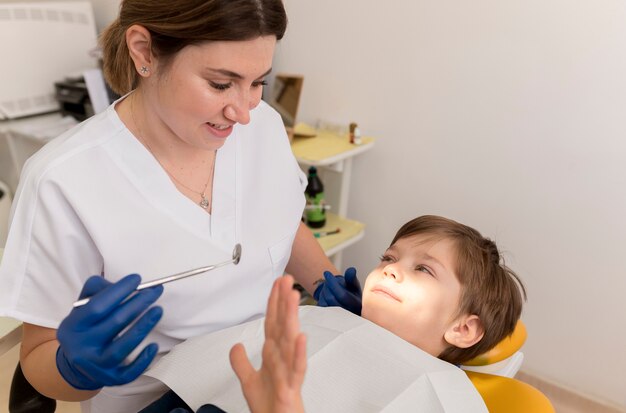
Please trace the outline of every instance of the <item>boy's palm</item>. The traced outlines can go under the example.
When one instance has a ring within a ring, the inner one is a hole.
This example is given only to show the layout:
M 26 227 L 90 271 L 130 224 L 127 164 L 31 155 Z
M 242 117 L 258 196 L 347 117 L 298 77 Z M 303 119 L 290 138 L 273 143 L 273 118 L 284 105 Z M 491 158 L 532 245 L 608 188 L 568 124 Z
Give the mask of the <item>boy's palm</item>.
M 241 384 L 244 395 L 250 408 L 253 413 L 304 413 L 301 393 L 301 389 L 306 368 L 306 338 L 299 330 L 298 311 L 299 293 L 293 289 L 293 278 L 286 276 L 279 279 L 275 282 L 269 299 L 265 325 L 265 341 L 262 353 L 262 367 L 257 371 L 253 368 L 241 343 L 237 344 L 231 349 L 230 356 L 231 364 Z

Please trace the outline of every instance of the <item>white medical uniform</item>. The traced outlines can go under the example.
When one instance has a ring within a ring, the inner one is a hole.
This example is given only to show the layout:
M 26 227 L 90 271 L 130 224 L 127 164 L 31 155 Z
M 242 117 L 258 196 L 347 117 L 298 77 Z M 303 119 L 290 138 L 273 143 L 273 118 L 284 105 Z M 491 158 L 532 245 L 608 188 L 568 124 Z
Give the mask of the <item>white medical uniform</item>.
M 305 202 L 303 192 L 307 181 L 293 156 L 280 116 L 263 101 L 252 112 L 249 125 L 236 125 L 231 135 L 217 152 L 211 215 L 180 193 L 152 155 L 128 130 L 117 115 L 114 105 L 52 141 L 30 159 L 25 166 L 13 205 L 11 225 L 0 272 L 0 314 L 54 329 L 69 312 L 87 278 L 97 273 L 113 283 L 129 273 L 139 273 L 145 281 L 230 259 L 235 243 L 242 243 L 242 256 L 239 265 L 226 266 L 205 274 L 165 285 L 164 293 L 157 303 L 164 308 L 163 318 L 145 341 L 159 343 L 160 353 L 164 353 L 183 340 L 250 320 L 263 315 L 272 283 L 285 269 Z M 124 386 L 104 388 L 93 400 L 83 403 L 83 412 L 108 413 L 137 411 L 166 390 L 153 379 L 143 376 L 136 381 Z

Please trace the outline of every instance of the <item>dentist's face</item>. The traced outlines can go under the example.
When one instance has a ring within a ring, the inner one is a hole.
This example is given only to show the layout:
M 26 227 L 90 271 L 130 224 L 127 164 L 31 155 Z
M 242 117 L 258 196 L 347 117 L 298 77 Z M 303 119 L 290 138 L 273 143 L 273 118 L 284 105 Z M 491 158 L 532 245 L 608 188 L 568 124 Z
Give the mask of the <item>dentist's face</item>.
M 457 315 L 461 290 L 461 286 L 454 272 L 455 252 L 453 243 L 448 240 L 430 240 L 424 236 L 416 235 L 399 240 L 384 253 L 378 266 L 369 275 L 364 286 L 362 316 L 394 333 L 400 337 L 434 356 L 438 356 L 448 345 L 444 339 L 444 334 L 451 325 Z
M 247 124 L 250 119 L 250 111 L 260 103 L 265 78 L 270 71 L 276 42 L 275 36 L 265 36 L 245 41 L 215 41 L 184 47 L 174 58 L 167 69 L 152 78 L 150 82 L 146 85 L 149 89 L 149 100 L 145 103 L 151 106 L 157 117 L 160 124 L 152 127 L 162 127 L 180 139 L 191 145 L 202 149 L 213 150 L 222 146 L 236 123 Z

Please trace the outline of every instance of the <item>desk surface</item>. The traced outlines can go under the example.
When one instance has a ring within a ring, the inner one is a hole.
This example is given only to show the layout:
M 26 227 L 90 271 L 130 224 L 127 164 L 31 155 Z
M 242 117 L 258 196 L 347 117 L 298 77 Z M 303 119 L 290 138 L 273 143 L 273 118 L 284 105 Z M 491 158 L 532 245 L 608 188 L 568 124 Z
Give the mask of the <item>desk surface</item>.
M 50 113 L 30 116 L 21 118 L 13 119 L 4 119 L 0 120 L 0 133 L 3 133 L 9 130 L 14 128 L 47 126 L 49 124 L 57 122 L 62 119 L 62 115 L 57 112 Z
M 0 123 L 0 132 L 9 133 L 14 137 L 33 140 L 39 142 L 43 145 L 49 141 L 75 126 L 79 123 L 76 119 L 68 116 L 63 116 L 58 113 L 53 113 L 42 115 Z

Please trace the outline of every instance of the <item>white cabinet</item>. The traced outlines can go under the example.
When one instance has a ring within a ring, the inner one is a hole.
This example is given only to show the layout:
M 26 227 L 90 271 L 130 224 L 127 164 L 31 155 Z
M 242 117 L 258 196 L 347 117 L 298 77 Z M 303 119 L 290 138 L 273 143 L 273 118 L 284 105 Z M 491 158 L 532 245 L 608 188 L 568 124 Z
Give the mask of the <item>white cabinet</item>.
M 63 117 L 58 113 L 47 114 L 12 120 L 6 120 L 0 121 L 0 181 L 5 182 L 14 194 L 18 182 L 21 170 L 27 159 L 50 140 L 59 135 L 78 123 L 75 119 L 68 117 Z
M 354 157 L 372 148 L 374 144 L 374 138 L 364 136 L 360 145 L 350 144 L 347 133 L 337 133 L 325 130 L 318 130 L 314 137 L 294 137 L 292 144 L 292 149 L 295 156 L 302 169 L 307 172 L 309 166 L 317 166 L 318 174 L 323 183 L 326 202 L 331 207 L 327 215 L 327 222 L 323 228 L 313 230 L 313 232 L 333 231 L 339 227 L 340 233 L 317 238 L 320 244 L 335 266 L 341 271 L 343 270 L 341 266 L 342 250 L 360 240 L 364 235 L 364 224 L 347 218 L 348 201 L 351 176 L 352 162 Z

